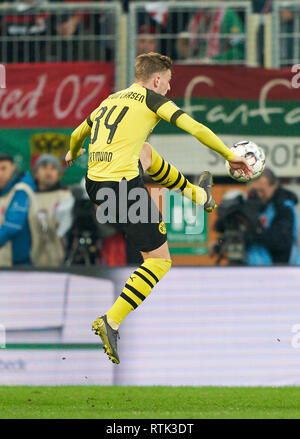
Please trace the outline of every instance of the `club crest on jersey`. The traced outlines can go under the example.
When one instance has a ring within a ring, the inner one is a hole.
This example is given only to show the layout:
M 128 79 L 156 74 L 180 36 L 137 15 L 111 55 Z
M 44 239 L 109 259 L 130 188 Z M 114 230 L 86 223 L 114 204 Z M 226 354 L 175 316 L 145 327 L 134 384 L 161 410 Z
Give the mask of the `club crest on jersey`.
M 160 222 L 158 227 L 161 234 L 166 234 L 166 226 L 164 222 Z

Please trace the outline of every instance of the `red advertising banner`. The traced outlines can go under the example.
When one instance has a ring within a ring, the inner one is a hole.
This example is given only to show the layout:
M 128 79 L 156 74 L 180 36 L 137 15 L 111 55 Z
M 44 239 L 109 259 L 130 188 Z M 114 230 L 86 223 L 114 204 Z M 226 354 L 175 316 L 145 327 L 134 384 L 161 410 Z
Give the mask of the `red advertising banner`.
M 76 62 L 72 63 L 11 64 L 6 66 L 6 89 L 0 89 L 0 127 L 11 128 L 22 128 L 55 127 L 72 128 L 76 126 L 89 115 L 91 111 L 97 107 L 103 99 L 113 91 L 114 79 L 114 67 L 111 63 L 93 62 Z
M 171 89 L 168 95 L 193 116 L 206 123 L 217 132 L 225 134 L 231 130 L 230 126 L 242 133 L 245 127 L 258 130 L 265 134 L 270 134 L 267 127 L 272 125 L 272 134 L 277 135 L 276 128 L 282 133 L 292 126 L 299 122 L 300 112 L 298 105 L 300 98 L 300 71 L 289 68 L 277 70 L 236 66 L 218 66 L 174 65 Z M 6 89 L 0 89 L 0 128 L 74 128 L 96 108 L 104 98 L 114 90 L 114 67 L 111 63 L 91 62 L 66 63 L 14 64 L 6 65 Z M 280 102 L 280 106 L 270 104 Z
M 240 66 L 219 66 L 175 65 L 172 77 L 170 96 L 177 98 L 191 97 L 194 98 L 211 98 L 237 100 L 258 100 L 261 96 L 271 101 L 300 101 L 300 65 L 296 68 L 273 69 L 255 68 Z

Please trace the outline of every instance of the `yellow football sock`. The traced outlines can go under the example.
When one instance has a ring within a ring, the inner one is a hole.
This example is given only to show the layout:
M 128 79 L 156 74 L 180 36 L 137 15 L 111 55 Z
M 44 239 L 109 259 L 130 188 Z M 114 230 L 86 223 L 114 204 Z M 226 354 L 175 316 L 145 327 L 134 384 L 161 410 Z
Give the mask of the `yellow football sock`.
M 167 273 L 171 266 L 172 261 L 168 259 L 158 258 L 147 258 L 144 262 L 130 277 L 127 281 L 123 290 L 120 296 L 106 314 L 108 322 L 115 329 L 133 309 L 136 309 L 149 294 L 158 281 Z
M 152 161 L 151 165 L 147 170 L 147 172 L 152 179 L 157 183 L 169 189 L 179 190 L 183 196 L 187 197 L 195 203 L 202 206 L 206 203 L 207 199 L 207 195 L 205 191 L 201 188 L 189 182 L 184 175 L 180 172 L 172 165 L 171 165 L 164 160 L 153 147 L 149 144 L 151 149 L 152 157 Z

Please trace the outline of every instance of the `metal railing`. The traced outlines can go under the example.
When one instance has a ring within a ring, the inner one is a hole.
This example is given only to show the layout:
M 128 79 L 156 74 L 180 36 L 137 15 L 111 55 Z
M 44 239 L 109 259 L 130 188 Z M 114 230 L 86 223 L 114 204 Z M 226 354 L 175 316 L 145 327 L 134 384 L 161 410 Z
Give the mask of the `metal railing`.
M 149 2 L 132 2 L 129 7 L 128 36 L 128 72 L 129 80 L 133 80 L 134 64 L 134 59 L 140 53 L 151 50 L 160 52 L 168 55 L 177 62 L 193 64 L 198 63 L 223 64 L 249 64 L 250 53 L 249 46 L 250 18 L 252 10 L 250 1 L 202 2 L 177 1 L 157 4 Z
M 121 6 L 119 2 L 101 3 L 97 2 L 85 3 L 20 3 L 0 5 L 0 62 L 5 63 L 76 61 L 112 61 L 118 65 L 119 59 L 119 52 Z
M 300 60 L 300 1 L 290 1 L 274 0 L 273 4 L 272 25 L 272 37 L 273 41 L 272 52 L 272 66 L 276 68 L 298 64 Z
M 121 2 L 53 3 L 44 2 L 0 4 L 0 63 L 6 63 L 78 61 L 110 61 L 116 65 L 116 86 L 123 87 L 133 79 L 135 56 L 144 51 L 155 50 L 168 55 L 178 63 L 193 64 L 197 63 L 258 65 L 263 62 L 266 67 L 280 67 L 298 63 L 300 58 L 300 1 L 274 0 L 272 13 L 265 16 L 252 13 L 251 1 L 223 1 L 195 2 L 191 1 L 143 2 L 131 1 L 128 16 L 122 12 Z M 264 42 L 260 43 L 257 30 L 264 27 Z

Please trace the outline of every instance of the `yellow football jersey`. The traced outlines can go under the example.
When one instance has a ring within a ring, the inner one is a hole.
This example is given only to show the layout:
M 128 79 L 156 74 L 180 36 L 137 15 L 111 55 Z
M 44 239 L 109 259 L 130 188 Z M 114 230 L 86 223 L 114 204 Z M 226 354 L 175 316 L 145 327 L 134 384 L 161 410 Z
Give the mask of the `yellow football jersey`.
M 85 138 L 90 135 L 88 166 L 88 178 L 95 181 L 111 180 L 109 181 L 119 181 L 125 177 L 128 181 L 137 176 L 139 172 L 138 165 L 139 156 L 145 141 L 161 118 L 190 133 L 203 143 L 221 154 L 225 158 L 230 160 L 235 156 L 214 133 L 203 125 L 197 122 L 181 110 L 168 98 L 154 92 L 134 82 L 129 88 L 110 95 L 91 114 L 72 134 L 70 148 L 72 158 L 76 158 Z

